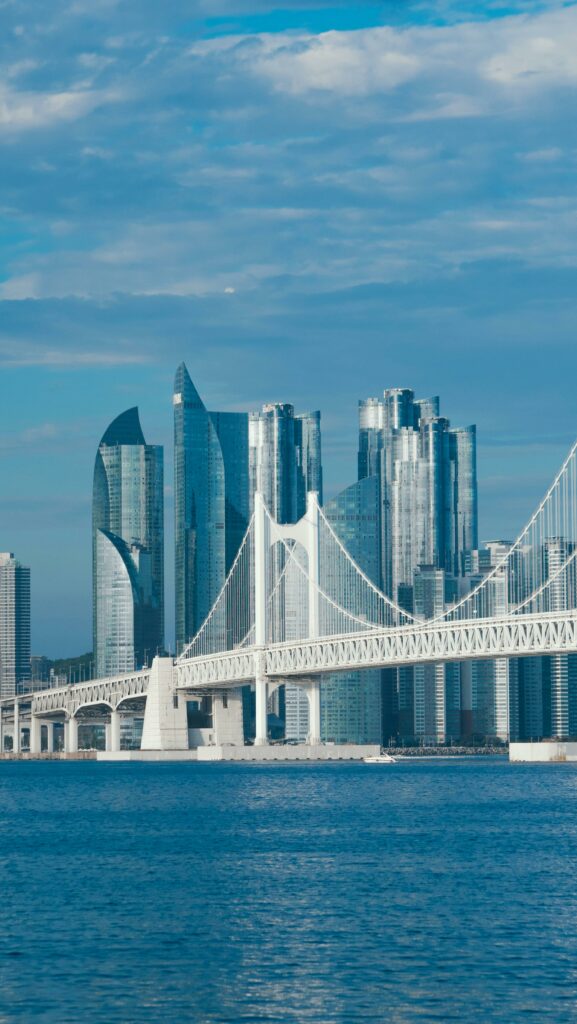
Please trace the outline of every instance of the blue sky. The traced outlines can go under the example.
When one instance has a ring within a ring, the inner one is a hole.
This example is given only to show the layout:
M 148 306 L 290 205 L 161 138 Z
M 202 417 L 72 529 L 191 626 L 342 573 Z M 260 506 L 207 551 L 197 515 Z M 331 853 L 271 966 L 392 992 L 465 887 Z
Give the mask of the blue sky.
M 576 341 L 577 4 L 558 2 L 445 0 L 362 4 L 242 0 L 50 0 L 0 0 L 0 550 L 12 550 L 33 569 L 33 649 L 55 656 L 90 649 L 90 504 L 94 451 L 107 423 L 125 407 L 138 404 L 147 440 L 167 445 L 167 526 L 171 526 L 171 385 L 176 364 L 183 358 L 206 402 L 212 408 L 247 409 L 269 400 L 292 401 L 298 409 L 322 408 L 327 491 L 332 494 L 355 478 L 357 400 L 396 385 L 442 396 L 442 408 L 455 425 L 476 422 L 478 429 L 482 537 L 513 535 L 523 525 L 577 434 Z

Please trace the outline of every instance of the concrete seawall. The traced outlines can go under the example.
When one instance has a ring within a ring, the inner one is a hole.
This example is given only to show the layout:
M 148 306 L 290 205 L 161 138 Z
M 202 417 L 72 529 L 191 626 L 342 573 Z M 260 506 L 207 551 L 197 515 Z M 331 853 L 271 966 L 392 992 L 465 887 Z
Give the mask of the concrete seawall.
M 511 762 L 520 763 L 554 763 L 577 762 L 577 741 L 549 740 L 545 741 L 510 743 L 509 756 Z
M 361 761 L 364 757 L 373 756 L 381 751 L 379 745 L 356 745 L 348 744 L 320 745 L 280 745 L 244 746 L 225 745 L 200 747 L 194 750 L 174 751 L 149 750 L 112 752 L 108 751 L 97 752 L 97 761 L 186 761 L 209 762 L 223 761 L 238 762 L 292 762 L 315 761 Z

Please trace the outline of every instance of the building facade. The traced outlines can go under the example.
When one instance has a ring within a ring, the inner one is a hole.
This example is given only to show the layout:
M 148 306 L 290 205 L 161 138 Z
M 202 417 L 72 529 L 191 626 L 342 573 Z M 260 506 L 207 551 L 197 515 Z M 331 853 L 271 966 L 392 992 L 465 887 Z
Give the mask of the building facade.
M 123 413 L 113 421 L 103 436 L 96 456 L 93 487 L 93 621 L 95 666 L 98 677 L 119 674 L 150 663 L 155 655 L 164 650 L 164 534 L 163 451 L 161 447 L 146 444 L 136 407 Z
M 439 416 L 439 398 L 416 399 L 413 391 L 406 389 L 387 389 L 382 399 L 371 398 L 359 403 L 359 442 L 358 465 L 359 479 L 373 475 L 379 477 L 381 492 L 381 584 L 389 597 L 410 609 L 412 599 L 413 573 L 419 565 L 430 565 L 456 576 L 463 575 L 467 552 L 478 547 L 478 519 L 476 453 L 476 427 L 453 429 L 446 418 Z
M 243 413 L 217 413 L 207 411 L 183 362 L 176 371 L 173 399 L 174 419 L 175 528 L 175 591 L 176 649 L 177 655 L 195 635 L 207 617 L 221 589 L 246 531 L 250 515 L 248 465 L 248 415 Z
M 381 685 L 382 671 L 370 669 L 324 676 L 321 691 L 321 736 L 324 741 L 339 743 L 380 743 L 382 730 Z M 328 521 L 350 555 L 370 580 L 378 586 L 380 571 L 380 541 L 379 482 L 377 476 L 370 476 L 350 486 L 326 503 L 323 510 Z M 321 579 L 322 590 L 331 595 L 338 595 L 343 589 L 338 578 Z M 349 611 L 362 617 L 364 611 L 362 607 L 349 607 Z M 338 566 L 327 565 L 324 571 L 329 574 L 338 572 Z
M 439 397 L 417 399 L 411 389 L 386 389 L 382 398 L 370 398 L 359 403 L 358 479 L 376 477 L 379 485 L 380 544 L 380 585 L 388 597 L 411 613 L 422 614 L 421 605 L 434 604 L 440 612 L 466 570 L 470 552 L 478 547 L 478 522 L 476 452 L 476 427 L 452 428 L 448 419 L 440 415 Z M 383 739 L 397 735 L 411 742 L 429 740 L 441 743 L 460 734 L 460 671 L 458 666 L 432 666 L 422 669 L 405 668 L 383 673 Z
M 30 638 L 30 569 L 24 566 L 10 553 L 0 553 L 0 698 L 9 697 L 29 688 L 31 677 Z

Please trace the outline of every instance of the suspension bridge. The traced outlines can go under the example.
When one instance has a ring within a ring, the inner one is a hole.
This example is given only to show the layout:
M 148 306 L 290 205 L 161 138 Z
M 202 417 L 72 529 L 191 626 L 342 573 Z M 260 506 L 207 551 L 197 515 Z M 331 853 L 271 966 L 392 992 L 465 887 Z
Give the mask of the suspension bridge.
M 215 742 L 243 743 L 231 711 L 239 712 L 239 687 L 249 684 L 255 687 L 256 745 L 267 745 L 267 703 L 273 690 L 287 680 L 305 689 L 309 702 L 309 744 L 320 744 L 320 687 L 323 674 L 363 669 L 546 654 L 561 658 L 577 651 L 577 441 L 530 521 L 496 565 L 440 614 L 428 619 L 416 617 L 382 592 L 354 561 L 312 493 L 308 495 L 306 515 L 296 524 L 277 524 L 259 494 L 255 494 L 254 511 L 236 558 L 205 622 L 177 659 L 155 659 L 152 668 L 121 676 L 0 700 L 0 715 L 12 730 L 14 750 L 19 749 L 21 721 L 29 721 L 30 749 L 38 748 L 41 725 L 60 717 L 66 728 L 65 748 L 77 750 L 78 724 L 86 712 L 102 714 L 108 725 L 110 750 L 120 749 L 120 714 L 144 707 L 143 749 L 185 749 L 189 742 L 185 719 L 186 700 L 210 694 L 215 702 Z M 562 693 L 552 695 L 554 725 L 563 736 L 567 699 Z

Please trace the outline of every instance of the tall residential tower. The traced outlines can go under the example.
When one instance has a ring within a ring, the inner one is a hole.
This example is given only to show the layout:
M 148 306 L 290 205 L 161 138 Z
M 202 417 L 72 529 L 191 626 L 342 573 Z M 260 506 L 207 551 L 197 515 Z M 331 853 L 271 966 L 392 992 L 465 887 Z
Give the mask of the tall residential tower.
M 26 688 L 31 678 L 30 659 L 30 569 L 22 565 L 9 553 L 0 553 L 0 697 L 11 697 L 22 688 Z
M 95 460 L 93 491 L 93 622 L 96 671 L 99 676 L 113 675 L 130 671 L 147 663 L 164 647 L 164 617 L 163 448 L 146 444 L 140 424 L 137 408 L 131 408 L 116 418 L 102 437 Z
M 430 605 L 438 615 L 458 591 L 457 579 L 466 573 L 471 553 L 478 545 L 476 454 L 476 427 L 454 429 L 440 413 L 438 397 L 417 399 L 411 389 L 387 389 L 382 399 L 370 398 L 359 403 L 359 442 L 358 465 L 359 480 L 376 476 L 380 491 L 380 586 L 393 601 L 419 616 Z M 398 733 L 405 738 L 443 742 L 457 733 L 460 714 L 458 666 L 432 666 L 424 670 L 409 668 L 383 673 L 383 731 L 385 738 Z
M 378 475 L 381 488 L 381 562 L 382 584 L 388 596 L 410 607 L 413 588 L 413 574 L 418 565 L 430 565 L 456 576 L 464 574 L 467 554 L 478 547 L 477 479 L 476 474 L 476 429 L 473 425 L 460 429 L 451 428 L 449 421 L 439 415 L 439 397 L 418 400 L 410 389 L 387 389 L 382 400 L 371 398 L 359 403 L 359 479 L 372 475 Z

